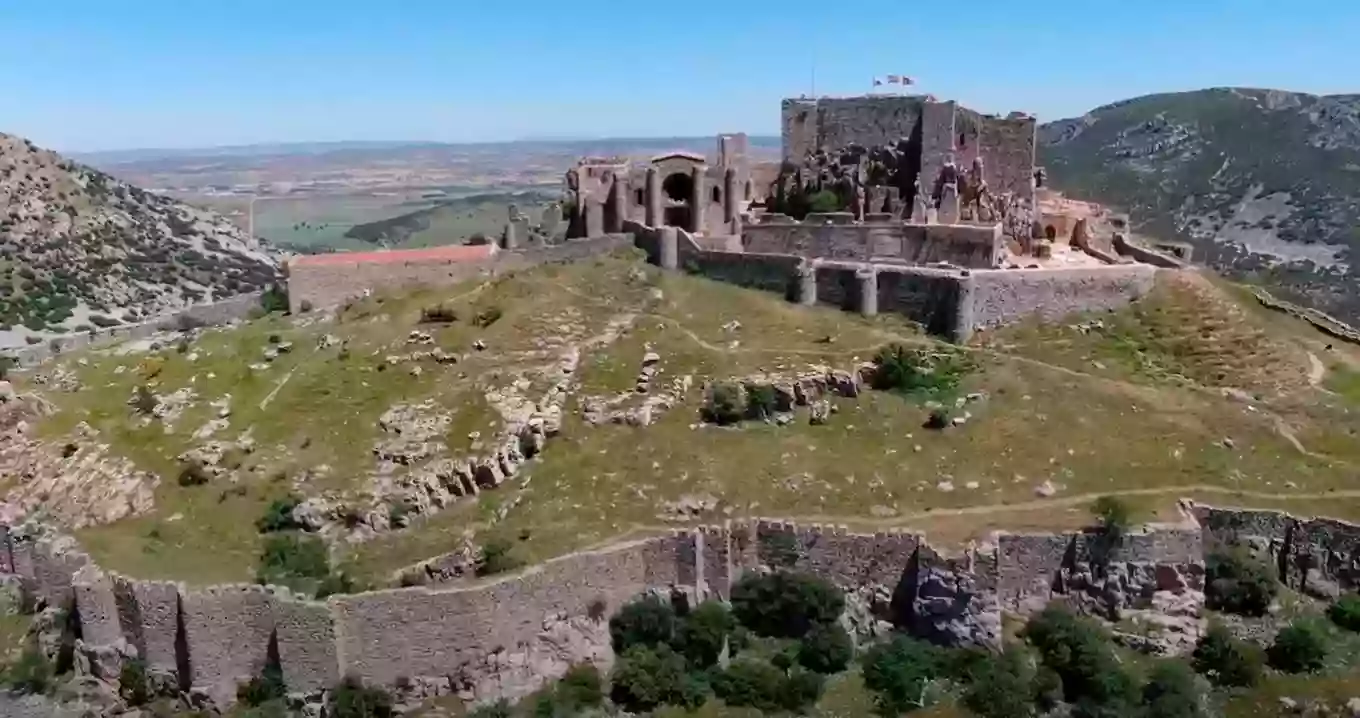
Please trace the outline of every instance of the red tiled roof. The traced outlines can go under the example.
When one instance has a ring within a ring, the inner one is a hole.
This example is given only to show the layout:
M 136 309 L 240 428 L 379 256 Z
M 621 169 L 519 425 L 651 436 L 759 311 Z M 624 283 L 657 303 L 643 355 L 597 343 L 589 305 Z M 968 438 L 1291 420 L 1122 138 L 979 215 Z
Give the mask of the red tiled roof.
M 399 250 L 385 250 L 365 252 L 339 252 L 326 254 L 306 255 L 293 258 L 288 262 L 292 266 L 319 266 L 353 264 L 381 264 L 440 261 L 447 262 L 463 262 L 476 261 L 489 258 L 494 254 L 495 244 L 483 245 L 452 245 L 421 249 Z

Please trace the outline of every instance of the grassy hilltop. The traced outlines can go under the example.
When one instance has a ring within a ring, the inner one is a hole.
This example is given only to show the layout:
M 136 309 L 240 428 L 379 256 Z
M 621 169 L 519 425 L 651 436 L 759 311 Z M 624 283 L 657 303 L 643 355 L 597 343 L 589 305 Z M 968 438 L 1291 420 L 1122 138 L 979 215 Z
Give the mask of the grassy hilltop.
M 816 426 L 801 407 L 787 425 L 754 421 L 727 428 L 701 423 L 705 384 L 762 373 L 793 374 L 815 364 L 850 370 L 890 342 L 935 352 L 943 347 L 894 316 L 869 320 L 828 308 L 803 309 L 773 297 L 681 274 L 665 275 L 622 256 L 568 265 L 546 266 L 498 280 L 354 302 L 332 319 L 271 317 L 141 353 L 114 350 L 64 357 L 34 385 L 56 408 L 35 429 L 51 447 L 94 442 L 160 478 L 150 511 L 109 524 L 85 527 L 78 535 L 102 565 L 132 574 L 207 582 L 252 579 L 262 538 L 255 525 L 274 499 L 326 495 L 358 508 L 374 506 L 373 486 L 393 484 L 420 466 L 380 468 L 373 450 L 392 438 L 379 425 L 392 407 L 416 407 L 427 419 L 419 439 L 434 446 L 423 462 L 478 453 L 507 420 L 492 404 L 516 393 L 534 399 L 566 350 L 584 346 L 557 437 L 502 485 L 363 540 L 333 542 L 339 561 L 364 582 L 385 583 L 396 569 L 471 543 L 501 542 L 520 560 L 536 560 L 631 534 L 729 517 L 775 516 L 858 525 L 920 527 L 940 541 L 966 540 L 993 528 L 1068 527 L 1086 522 L 1089 500 L 1100 494 L 1120 494 L 1150 515 L 1167 512 L 1179 496 L 1360 518 L 1360 493 L 1347 483 L 1360 462 L 1358 352 L 1329 343 L 1311 328 L 1255 305 L 1244 293 L 1195 276 L 1166 279 L 1148 299 L 1125 311 L 998 331 L 961 353 L 970 370 L 947 396 L 867 390 L 857 398 L 834 398 L 838 411 Z M 648 426 L 585 422 L 585 397 L 629 394 L 649 351 L 658 359 L 652 394 L 688 375 L 691 388 Z M 156 397 L 181 397 L 168 418 L 140 415 L 133 403 L 141 385 Z M 195 475 L 181 455 L 219 441 L 214 477 Z M 939 403 L 963 421 L 940 430 L 924 426 Z M 389 359 L 436 347 L 461 361 Z M 457 320 L 421 324 L 422 311 L 438 306 Z M 409 344 L 412 330 L 428 333 L 434 344 Z

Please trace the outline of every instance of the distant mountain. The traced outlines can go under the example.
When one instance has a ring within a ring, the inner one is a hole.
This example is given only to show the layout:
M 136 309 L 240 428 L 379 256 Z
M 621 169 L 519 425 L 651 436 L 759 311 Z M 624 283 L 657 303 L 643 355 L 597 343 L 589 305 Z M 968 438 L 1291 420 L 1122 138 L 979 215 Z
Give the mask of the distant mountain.
M 1355 321 L 1360 320 L 1360 95 L 1320 96 L 1264 89 L 1220 88 L 1140 97 L 1098 108 L 1084 116 L 1049 123 L 1040 127 L 1041 157 L 1052 185 L 1071 194 L 1118 206 L 1131 212 L 1136 232 L 1193 242 L 1198 256 L 1230 276 L 1257 281 L 1296 299 Z
M 190 304 L 214 300 L 268 286 L 278 278 L 278 259 L 224 217 L 142 190 L 38 147 L 21 138 L 0 133 L 0 257 L 0 333 L 11 344 L 20 325 L 31 335 L 134 321 Z

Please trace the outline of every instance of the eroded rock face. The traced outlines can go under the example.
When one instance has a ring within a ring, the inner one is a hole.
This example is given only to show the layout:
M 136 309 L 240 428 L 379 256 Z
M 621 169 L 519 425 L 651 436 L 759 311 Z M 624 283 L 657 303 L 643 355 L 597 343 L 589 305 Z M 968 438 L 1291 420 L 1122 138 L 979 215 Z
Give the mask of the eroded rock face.
M 935 643 L 952 646 L 972 646 L 996 649 L 1001 647 L 1002 629 L 1000 608 L 995 592 L 981 589 L 974 575 L 969 572 L 956 570 L 947 564 L 921 567 L 917 580 L 916 594 L 912 604 L 911 630 L 914 635 Z

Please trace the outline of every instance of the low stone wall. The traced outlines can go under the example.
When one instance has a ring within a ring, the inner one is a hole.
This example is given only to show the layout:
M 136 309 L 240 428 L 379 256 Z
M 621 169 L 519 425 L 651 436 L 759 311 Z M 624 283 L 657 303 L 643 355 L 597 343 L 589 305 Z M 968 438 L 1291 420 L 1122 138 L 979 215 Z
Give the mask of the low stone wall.
M 123 657 L 142 656 L 153 676 L 223 706 L 234 700 L 236 687 L 276 660 L 292 693 L 315 695 L 349 673 L 379 684 L 415 686 L 423 695 L 454 694 L 477 701 L 524 696 L 580 661 L 611 662 L 606 615 L 648 590 L 679 592 L 695 600 L 726 597 L 742 573 L 776 565 L 809 572 L 836 582 L 876 616 L 934 641 L 989 644 L 1000 640 L 1001 611 L 1031 613 L 1055 598 L 1087 606 L 1094 600 L 1131 608 L 1146 604 L 1153 592 L 1184 592 L 1191 601 L 1202 586 L 1204 554 L 1223 542 L 1246 542 L 1276 560 L 1283 580 L 1296 587 L 1360 585 L 1360 526 L 1332 519 L 1298 518 L 1278 513 L 1191 505 L 1185 523 L 1134 530 L 1102 555 L 1121 582 L 1116 592 L 1090 589 L 1094 534 L 996 534 L 953 555 L 931 548 L 925 535 L 907 529 L 861 534 L 838 527 L 765 520 L 738 521 L 681 531 L 558 558 L 519 574 L 474 586 L 392 589 L 311 601 L 275 587 L 235 585 L 194 588 L 171 582 L 138 580 L 101 571 L 70 539 L 27 525 L 0 532 L 0 552 L 9 552 L 28 605 L 74 608 L 91 674 L 114 678 Z
M 978 328 L 991 328 L 1005 325 L 1036 315 L 1047 320 L 1055 320 L 1075 312 L 1119 309 L 1147 294 L 1153 287 L 1157 268 L 1149 265 L 1126 265 L 1063 269 L 991 270 L 974 271 L 973 320 Z
M 287 274 L 290 304 L 294 312 L 302 311 L 304 306 L 320 309 L 337 306 L 370 290 L 450 285 L 480 277 L 488 277 L 547 263 L 571 261 L 602 254 L 631 245 L 634 238 L 628 234 L 607 234 L 598 237 L 566 241 L 560 244 L 509 251 L 488 251 L 456 257 L 434 255 L 425 259 L 416 253 L 411 261 L 369 262 L 344 262 L 332 255 L 327 255 L 328 262 L 291 264 Z
M 261 293 L 255 292 L 235 296 L 216 302 L 192 306 L 145 322 L 95 329 L 91 332 L 77 333 L 55 337 L 30 346 L 0 350 L 0 354 L 12 357 L 21 368 L 36 366 L 62 353 L 86 347 L 146 338 L 161 332 L 180 328 L 187 323 L 202 326 L 217 326 L 244 319 L 260 305 Z

